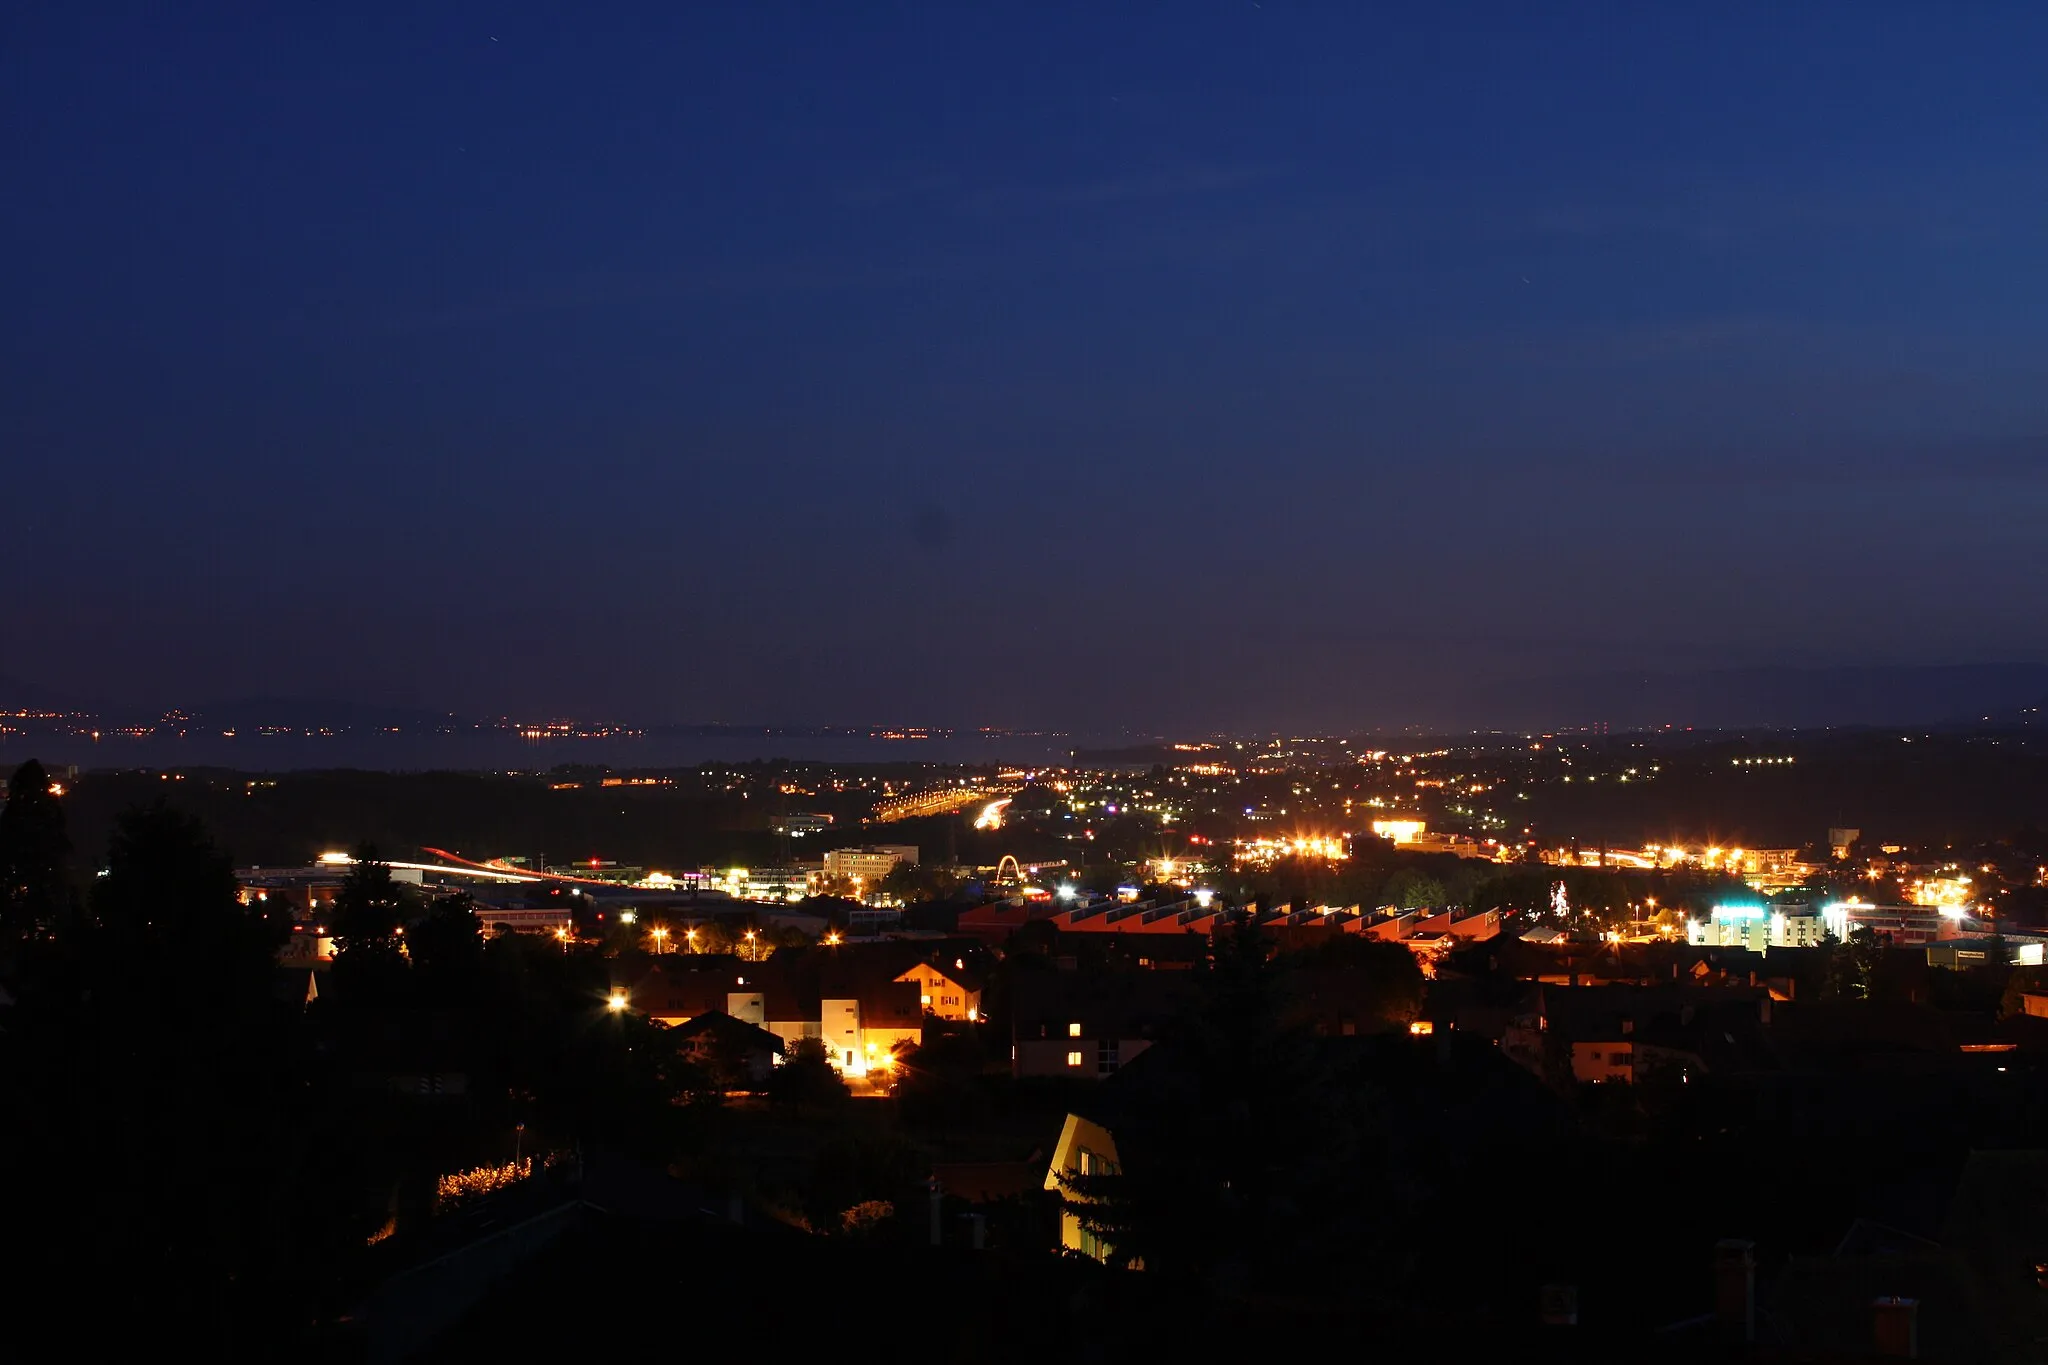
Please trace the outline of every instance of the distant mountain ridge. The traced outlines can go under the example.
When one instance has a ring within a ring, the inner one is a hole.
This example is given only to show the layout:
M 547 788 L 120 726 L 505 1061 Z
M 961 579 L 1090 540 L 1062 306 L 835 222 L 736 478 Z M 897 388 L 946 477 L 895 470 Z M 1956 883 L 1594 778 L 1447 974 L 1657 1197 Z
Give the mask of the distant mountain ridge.
M 2015 723 L 2036 718 L 2048 701 L 2048 664 L 1999 663 L 1900 667 L 1758 668 L 1695 672 L 1613 672 L 1485 683 L 1440 694 L 1432 704 L 1412 708 L 1419 721 L 1398 727 L 1405 732 L 1491 730 L 1524 732 L 1590 727 L 1619 731 L 1676 728 L 1723 729 Z M 240 729 L 416 730 L 448 725 L 491 724 L 484 718 L 418 707 L 306 697 L 256 696 L 176 708 L 205 727 Z M 170 707 L 110 704 L 0 673 L 0 709 L 90 713 L 113 724 L 158 722 Z M 878 727 L 819 724 L 655 724 L 646 730 L 669 735 L 773 734 L 787 738 L 840 737 L 874 732 Z M 1343 733 L 1351 726 L 1328 726 L 1328 733 Z
M 15 711 L 24 710 L 83 711 L 97 712 L 106 709 L 105 703 L 66 694 L 61 691 L 8 674 L 0 674 L 0 710 Z
M 227 700 L 190 708 L 189 714 L 208 723 L 239 727 L 278 726 L 346 729 L 417 728 L 451 723 L 468 723 L 469 718 L 424 709 L 313 698 L 258 697 Z
M 1690 673 L 1607 673 L 1502 684 L 1475 691 L 1455 707 L 1483 728 L 1536 729 L 1598 725 L 1614 730 L 1645 730 L 1668 726 L 1707 728 L 1811 728 L 1912 724 L 1941 725 L 2019 720 L 2022 712 L 2048 698 L 2048 664 L 1974 664 L 1892 667 L 1849 666 L 1813 669 L 1759 668 Z

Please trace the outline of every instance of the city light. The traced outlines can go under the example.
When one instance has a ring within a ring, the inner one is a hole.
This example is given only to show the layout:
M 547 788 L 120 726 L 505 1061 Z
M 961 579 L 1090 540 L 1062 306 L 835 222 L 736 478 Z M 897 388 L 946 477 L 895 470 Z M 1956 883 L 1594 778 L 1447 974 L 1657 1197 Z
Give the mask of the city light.
M 437 1179 L 435 1207 L 437 1211 L 444 1211 L 465 1201 L 506 1189 L 531 1177 L 536 1169 L 536 1157 L 526 1156 L 498 1166 L 479 1167 L 450 1174 L 442 1174 Z M 538 1161 L 538 1166 L 543 1169 L 554 1162 L 551 1156 Z M 372 1243 L 382 1238 L 372 1237 Z
M 1238 862 L 1256 866 L 1264 866 L 1283 858 L 1296 857 L 1339 861 L 1349 857 L 1345 842 L 1341 836 L 1304 835 L 1287 838 L 1264 838 L 1237 841 L 1233 854 Z
M 628 1006 L 628 997 L 624 990 L 614 988 L 610 994 L 607 1003 L 608 1010 L 614 1013 L 624 1012 Z

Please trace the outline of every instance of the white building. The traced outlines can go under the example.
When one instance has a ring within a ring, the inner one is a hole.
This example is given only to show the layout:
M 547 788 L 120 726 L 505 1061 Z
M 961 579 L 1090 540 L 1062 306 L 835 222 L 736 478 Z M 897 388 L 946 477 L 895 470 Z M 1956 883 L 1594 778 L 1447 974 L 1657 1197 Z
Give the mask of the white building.
M 919 860 L 918 847 L 906 845 L 874 845 L 857 848 L 834 849 L 824 854 L 823 875 L 827 881 L 841 878 L 856 882 L 865 889 L 872 889 L 898 865 L 916 866 Z
M 1736 903 L 1714 906 L 1707 921 L 1688 921 L 1688 941 L 1695 945 L 1737 947 L 1766 953 L 1772 947 L 1818 946 L 1830 932 L 1829 917 L 1820 910 L 1805 904 L 1774 906 L 1758 903 Z

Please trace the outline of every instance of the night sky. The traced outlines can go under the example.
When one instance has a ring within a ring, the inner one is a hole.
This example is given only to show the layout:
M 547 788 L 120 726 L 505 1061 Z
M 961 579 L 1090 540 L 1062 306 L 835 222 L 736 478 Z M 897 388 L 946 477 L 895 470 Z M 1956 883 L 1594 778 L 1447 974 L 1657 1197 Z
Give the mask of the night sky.
M 1082 4 L 96 5 L 20 0 L 1 16 L 0 672 L 98 697 L 176 701 L 272 694 L 637 719 L 1065 725 L 1361 726 L 1420 715 L 1479 682 L 1619 670 L 2043 660 L 2048 596 L 2048 5 L 2014 4 Z

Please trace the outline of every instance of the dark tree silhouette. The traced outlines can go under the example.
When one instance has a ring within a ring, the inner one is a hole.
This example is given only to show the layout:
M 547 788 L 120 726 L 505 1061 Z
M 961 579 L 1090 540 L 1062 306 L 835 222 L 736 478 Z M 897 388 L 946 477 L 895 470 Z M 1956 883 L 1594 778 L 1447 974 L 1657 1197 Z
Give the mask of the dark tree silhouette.
M 64 1282 L 122 1283 L 123 1313 L 105 1321 L 78 1320 L 82 1340 L 98 1341 L 132 1323 L 181 1338 L 210 1340 L 225 1356 L 247 1353 L 289 1297 L 273 1297 L 274 1273 L 312 1273 L 291 1254 L 297 1240 L 279 1204 L 292 1149 L 293 1009 L 273 995 L 274 960 L 287 927 L 240 903 L 229 860 L 191 817 L 159 804 L 131 811 L 119 819 L 93 899 L 94 915 L 37 964 L 42 977 L 10 1023 L 5 1072 L 21 1091 L 7 1138 L 24 1148 L 8 1154 L 9 1168 L 29 1173 L 16 1214 L 18 1234 Z
M 234 1013 L 268 1003 L 274 956 L 291 930 L 287 917 L 266 905 L 243 906 L 230 859 L 196 818 L 161 803 L 129 811 L 117 824 L 110 841 L 106 871 L 96 882 L 93 906 L 97 923 L 96 950 L 110 967 L 172 976 L 180 993 L 197 997 L 191 1008 Z
M 430 998 L 450 1001 L 467 1000 L 478 990 L 484 967 L 484 940 L 471 898 L 463 893 L 436 898 L 407 931 L 407 949 L 423 991 Z
M 1368 1163 L 1359 1158 L 1363 1127 L 1351 1101 L 1355 1091 L 1335 1084 L 1313 1036 L 1291 1017 L 1283 978 L 1257 931 L 1243 926 L 1217 939 L 1215 962 L 1198 1000 L 1173 1031 L 1118 1078 L 1120 1171 L 1072 1180 L 1068 1207 L 1112 1246 L 1115 1258 L 1168 1276 L 1195 1279 L 1222 1290 L 1244 1290 L 1282 1267 L 1315 1264 L 1330 1273 L 1369 1254 L 1372 1217 L 1362 1178 Z
M 766 1089 L 772 1103 L 800 1111 L 827 1109 L 851 1097 L 850 1093 L 839 1073 L 830 1065 L 824 1043 L 817 1038 L 799 1039 L 788 1051 L 785 1062 L 770 1075 Z
M 400 946 L 405 923 L 415 906 L 411 894 L 392 878 L 390 867 L 379 860 L 375 848 L 361 848 L 336 897 L 333 914 L 333 934 L 337 948 L 334 969 L 336 981 L 347 993 L 371 996 L 393 992 L 404 978 L 407 963 Z
M 71 850 L 62 807 L 43 765 L 32 759 L 17 767 L 10 779 L 7 802 L 0 810 L 0 936 L 15 942 L 50 933 L 69 904 L 67 864 Z
M 1869 927 L 1859 927 L 1851 932 L 1846 941 L 1829 938 L 1825 945 L 1827 953 L 1824 990 L 1825 997 L 1840 1000 L 1862 1000 L 1871 998 L 1888 953 L 1888 945 Z
M 1366 989 L 1360 997 L 1370 1010 L 1369 1029 L 1403 1029 L 1420 1014 L 1428 984 L 1415 952 L 1403 944 L 1342 933 L 1284 961 L 1289 964 L 1343 971 Z

